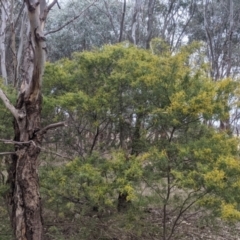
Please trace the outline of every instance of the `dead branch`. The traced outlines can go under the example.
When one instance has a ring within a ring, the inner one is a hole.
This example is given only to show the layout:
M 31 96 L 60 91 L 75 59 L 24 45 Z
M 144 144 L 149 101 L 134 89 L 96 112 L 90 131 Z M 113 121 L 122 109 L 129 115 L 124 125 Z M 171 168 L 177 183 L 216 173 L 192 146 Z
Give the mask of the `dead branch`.
M 5 13 L 7 16 L 8 19 L 9 17 L 9 16 L 5 6 L 4 5 L 2 1 L 0 1 L 2 6 L 3 6 L 3 9 Z
M 50 30 L 49 32 L 45 33 L 45 36 L 49 34 L 51 34 L 57 32 L 61 30 L 65 27 L 71 23 L 75 20 L 77 19 L 87 10 L 93 5 L 94 5 L 94 3 L 98 0 L 95 0 L 90 4 L 82 11 L 77 15 L 58 28 L 54 30 Z
M 0 156 L 9 155 L 15 155 L 17 153 L 13 152 L 2 152 L 1 151 Z
M 55 0 L 53 1 L 47 6 L 46 7 L 46 3 L 42 3 L 44 4 L 40 7 L 42 8 L 41 21 L 45 22 L 48 14 L 50 10 L 54 7 L 55 4 L 57 4 L 58 8 L 61 9 L 60 4 L 59 6 L 58 0 Z
M 39 147 L 41 151 L 42 152 L 43 152 L 55 155 L 59 157 L 64 158 L 70 160 L 72 160 L 72 158 L 65 156 L 55 152 L 44 149 L 46 148 Z
M 36 146 L 35 142 L 32 140 L 24 142 L 14 141 L 12 140 L 0 139 L 0 142 L 4 142 L 2 143 L 7 144 L 22 145 L 28 145 L 32 143 L 35 147 Z
M 58 7 L 60 9 L 61 9 L 60 4 L 59 6 L 58 0 L 54 0 L 51 4 L 49 4 L 47 8 L 48 8 L 48 10 L 49 12 L 56 3 Z
M 6 144 L 23 145 L 27 145 L 31 143 L 33 143 L 34 147 L 35 146 L 37 145 L 31 140 L 32 141 L 23 142 L 11 141 L 13 140 L 0 139 L 0 142 L 4 142 L 2 143 Z M 51 154 L 53 154 L 62 158 L 66 158 L 67 159 L 72 160 L 72 158 L 65 156 L 62 155 L 58 153 L 47 150 L 45 148 L 39 147 L 39 149 L 43 152 Z M 0 156 L 9 155 L 13 155 L 17 153 L 15 152 L 0 152 Z
M 23 1 L 21 8 L 17 17 L 14 23 L 14 30 L 16 30 L 17 25 L 19 21 L 21 15 L 23 11 L 25 6 L 25 5 Z
M 64 126 L 66 127 L 67 126 L 66 122 L 59 122 L 57 123 L 51 124 L 45 127 L 39 131 L 41 135 L 42 134 L 45 134 L 48 130 L 53 129 Z
M 0 87 L 0 97 L 2 100 L 7 109 L 11 112 L 15 119 L 18 120 L 18 118 L 20 118 L 24 116 L 20 116 L 17 110 L 10 102 L 6 95 L 2 90 Z

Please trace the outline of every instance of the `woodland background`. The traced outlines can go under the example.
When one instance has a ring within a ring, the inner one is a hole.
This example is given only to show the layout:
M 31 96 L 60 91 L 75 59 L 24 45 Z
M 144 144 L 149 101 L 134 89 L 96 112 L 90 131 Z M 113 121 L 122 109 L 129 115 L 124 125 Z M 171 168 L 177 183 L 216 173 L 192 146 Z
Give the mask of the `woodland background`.
M 45 32 L 48 49 L 48 60 L 45 69 L 42 91 L 43 95 L 42 126 L 65 120 L 67 126 L 50 131 L 45 135 L 39 159 L 40 188 L 43 207 L 44 239 L 165 239 L 238 239 L 240 235 L 240 215 L 239 108 L 240 4 L 239 0 L 164 0 L 101 0 L 93 2 L 71 0 L 59 2 L 49 14 Z M 22 28 L 25 15 L 22 1 L 1 1 L 1 86 L 14 103 L 22 81 L 16 63 L 19 59 Z M 8 188 L 6 168 L 9 156 L 0 156 L 0 239 L 13 239 L 6 200 Z M 0 139 L 9 139 L 13 138 L 12 117 L 0 101 Z M 13 145 L 0 142 L 0 152 L 12 151 Z

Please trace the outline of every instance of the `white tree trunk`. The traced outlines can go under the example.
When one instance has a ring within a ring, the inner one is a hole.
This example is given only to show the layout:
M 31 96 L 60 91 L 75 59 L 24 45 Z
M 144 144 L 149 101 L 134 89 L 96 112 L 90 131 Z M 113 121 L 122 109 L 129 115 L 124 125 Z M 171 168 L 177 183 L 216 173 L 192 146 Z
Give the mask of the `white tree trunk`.
M 7 0 L 2 0 L 1 3 L 1 21 L 0 38 L 0 50 L 1 66 L 1 70 L 2 76 L 6 85 L 8 84 L 7 74 L 6 65 L 6 46 L 5 48 L 6 34 L 7 12 L 9 8 L 8 7 Z

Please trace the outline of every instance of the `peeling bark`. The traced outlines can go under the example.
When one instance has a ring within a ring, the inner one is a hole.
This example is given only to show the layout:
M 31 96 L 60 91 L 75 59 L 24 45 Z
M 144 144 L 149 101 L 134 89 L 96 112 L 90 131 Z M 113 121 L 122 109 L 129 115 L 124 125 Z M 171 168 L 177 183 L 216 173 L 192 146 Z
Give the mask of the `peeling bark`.
M 39 190 L 38 167 L 38 157 L 42 140 L 42 135 L 40 123 L 42 103 L 41 88 L 45 60 L 46 50 L 45 40 L 43 32 L 44 23 L 41 17 L 40 4 L 38 1 L 25 0 L 26 9 L 29 17 L 23 16 L 23 22 L 21 34 L 28 34 L 25 42 L 20 43 L 20 49 L 18 53 L 18 78 L 21 65 L 21 75 L 22 81 L 20 91 L 15 109 L 14 129 L 15 133 L 14 141 L 28 144 L 15 144 L 15 155 L 12 155 L 12 161 L 9 170 L 9 177 L 8 181 L 11 187 L 9 198 L 12 210 L 12 214 L 11 219 L 16 239 L 27 240 L 39 240 L 43 239 L 43 224 L 41 214 L 41 200 Z M 41 6 L 46 6 L 45 0 L 42 0 Z
M 51 4 L 47 5 L 45 0 L 24 0 L 25 9 L 22 18 L 22 24 L 20 32 L 21 40 L 17 54 L 15 50 L 15 26 L 20 18 L 18 17 L 15 23 L 11 17 L 11 24 L 12 36 L 11 49 L 14 56 L 14 78 L 13 82 L 17 89 L 20 85 L 16 106 L 11 103 L 4 92 L 0 88 L 0 99 L 4 102 L 5 106 L 12 114 L 14 118 L 14 139 L 11 141 L 5 141 L 5 143 L 15 144 L 15 152 L 6 152 L 2 154 L 12 156 L 8 171 L 8 182 L 10 186 L 10 190 L 8 196 L 9 209 L 11 209 L 11 220 L 16 240 L 39 240 L 43 239 L 43 222 L 41 214 L 41 199 L 39 189 L 38 166 L 39 166 L 38 157 L 41 150 L 41 145 L 44 134 L 50 129 L 65 125 L 65 122 L 51 124 L 41 129 L 41 122 L 42 96 L 41 92 L 42 80 L 46 58 L 46 47 L 44 31 L 44 27 L 47 16 L 52 7 L 57 4 L 57 0 L 53 0 Z M 7 66 L 1 59 L 5 60 L 4 53 L 5 48 L 4 37 L 6 25 L 1 25 L 1 38 L 0 42 L 1 60 L 1 66 Z M 4 4 L 6 0 L 2 1 L 1 17 L 4 17 Z M 3 70 L 1 70 L 4 77 Z M 23 10 L 23 5 L 21 11 Z

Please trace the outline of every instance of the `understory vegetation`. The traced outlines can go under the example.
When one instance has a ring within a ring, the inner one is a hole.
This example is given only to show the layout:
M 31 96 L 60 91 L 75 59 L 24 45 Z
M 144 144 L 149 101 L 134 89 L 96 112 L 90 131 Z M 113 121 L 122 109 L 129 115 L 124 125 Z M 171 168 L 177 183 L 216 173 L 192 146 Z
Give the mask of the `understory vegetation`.
M 235 240 L 240 239 L 240 158 L 239 154 L 240 108 L 239 64 L 240 60 L 240 0 L 163 0 L 5 0 L 0 0 L 0 240 L 64 240 L 193 240 L 198 239 Z
M 231 120 L 231 111 L 239 105 L 239 83 L 228 78 L 215 82 L 208 75 L 209 70 L 201 54 L 201 45 L 196 43 L 183 47 L 173 55 L 160 39 L 154 39 L 151 43 L 151 50 L 144 50 L 125 42 L 115 45 L 106 45 L 100 48 L 80 53 L 74 53 L 71 58 L 65 58 L 53 63 L 47 63 L 44 76 L 43 95 L 43 115 L 42 124 L 46 125 L 53 122 L 66 121 L 67 126 L 62 129 L 53 130 L 46 134 L 41 151 L 39 170 L 45 234 L 45 239 L 195 239 L 206 239 L 209 230 L 216 240 L 226 230 L 228 239 L 233 239 L 237 234 L 237 223 L 240 219 L 240 186 L 239 141 L 230 126 L 225 124 Z M 6 221 L 8 214 L 5 201 L 7 184 L 5 164 L 1 161 L 0 169 L 1 173 L 0 191 L 2 198 L 0 209 L 0 239 L 11 239 L 10 226 Z M 5 139 L 10 138 L 11 116 L 1 109 L 1 127 Z M 10 88 L 9 97 L 13 95 Z M 2 160 L 8 161 L 8 156 Z

